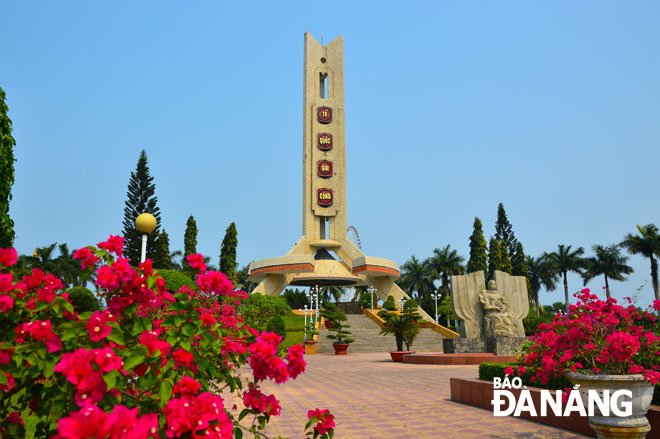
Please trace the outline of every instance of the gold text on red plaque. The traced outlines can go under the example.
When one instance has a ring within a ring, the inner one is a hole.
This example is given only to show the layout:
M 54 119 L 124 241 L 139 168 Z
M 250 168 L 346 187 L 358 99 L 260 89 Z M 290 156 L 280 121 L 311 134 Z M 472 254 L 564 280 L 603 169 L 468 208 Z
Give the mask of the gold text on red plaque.
M 330 161 L 326 160 L 322 160 L 317 162 L 317 175 L 322 178 L 328 178 L 332 176 L 333 174 L 333 163 Z
M 333 146 L 333 138 L 331 134 L 327 133 L 322 133 L 317 135 L 317 146 L 320 150 L 327 151 L 331 150 Z
M 333 191 L 330 189 L 325 188 L 321 189 L 317 189 L 317 201 L 320 206 L 327 207 L 332 205 L 333 203 Z
M 319 123 L 326 124 L 332 122 L 332 109 L 329 107 L 323 106 L 317 108 L 317 119 Z

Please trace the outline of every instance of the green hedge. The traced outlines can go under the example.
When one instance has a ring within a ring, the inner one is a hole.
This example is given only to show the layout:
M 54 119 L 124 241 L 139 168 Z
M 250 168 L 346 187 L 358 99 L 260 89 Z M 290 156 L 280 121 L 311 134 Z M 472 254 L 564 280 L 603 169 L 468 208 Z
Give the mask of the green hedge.
M 75 309 L 76 312 L 81 313 L 92 311 L 99 311 L 101 308 L 101 304 L 92 291 L 85 287 L 79 286 L 75 286 L 68 290 L 68 296 Z
M 281 315 L 272 316 L 268 321 L 266 329 L 269 332 L 273 332 L 283 338 L 283 340 L 286 339 L 286 328 L 284 320 Z
M 551 378 L 546 385 L 541 384 L 538 380 L 532 382 L 533 371 L 526 367 L 527 372 L 520 376 L 524 385 L 528 386 L 551 389 L 555 390 L 560 389 L 562 390 L 568 387 L 572 387 L 572 383 L 564 376 Z M 515 372 L 520 363 L 497 363 L 485 362 L 480 364 L 479 369 L 479 379 L 490 381 L 495 377 L 503 378 L 505 375 L 504 370 L 509 366 L 513 367 Z M 656 405 L 660 405 L 660 383 L 654 386 L 654 392 L 652 404 Z M 514 376 L 518 376 L 517 373 L 514 372 Z
M 167 289 L 170 294 L 175 294 L 181 287 L 185 286 L 189 287 L 195 291 L 197 291 L 198 287 L 196 283 L 187 275 L 181 272 L 172 270 L 158 269 L 160 270 L 156 270 L 161 276 L 165 282 Z

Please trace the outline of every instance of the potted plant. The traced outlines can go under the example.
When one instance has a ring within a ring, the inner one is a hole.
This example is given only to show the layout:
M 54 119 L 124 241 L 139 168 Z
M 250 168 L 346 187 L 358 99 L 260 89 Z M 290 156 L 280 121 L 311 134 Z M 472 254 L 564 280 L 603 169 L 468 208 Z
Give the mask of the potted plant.
M 641 311 L 632 306 L 623 307 L 613 298 L 602 301 L 585 289 L 576 295 L 578 303 L 569 307 L 568 313 L 557 315 L 551 323 L 539 325 L 540 332 L 531 337 L 531 341 L 525 348 L 525 364 L 536 369 L 536 378 L 545 385 L 551 376 L 565 375 L 578 387 L 585 406 L 588 390 L 610 389 L 610 394 L 619 389 L 631 390 L 633 394 L 632 417 L 603 416 L 597 406 L 593 417 L 589 418 L 591 428 L 595 430 L 599 437 L 615 437 L 616 432 L 625 432 L 632 437 L 643 437 L 651 428 L 645 416 L 653 396 L 653 385 L 660 381 L 660 365 L 657 360 L 660 349 L 660 331 L 656 323 L 657 317 L 649 312 Z M 660 310 L 660 301 L 655 301 L 654 307 Z
M 406 301 L 401 312 L 397 312 L 395 302 L 393 297 L 389 296 L 383 304 L 383 310 L 378 313 L 379 317 L 384 320 L 385 326 L 381 329 L 380 334 L 387 335 L 394 335 L 395 337 L 397 350 L 390 353 L 392 360 L 396 362 L 403 362 L 403 355 L 415 353 L 410 349 L 416 337 L 419 333 L 420 329 L 416 322 L 422 317 L 417 311 L 418 305 L 416 301 L 412 299 Z M 404 341 L 408 350 L 403 350 Z
M 324 318 L 324 325 L 327 329 L 331 329 L 334 324 L 329 317 L 334 313 L 338 311 L 337 305 L 329 301 L 325 306 L 320 312 L 320 316 Z
M 332 324 L 330 329 L 328 330 L 334 333 L 327 336 L 330 339 L 335 340 L 333 346 L 336 355 L 345 355 L 349 344 L 356 340 L 346 336 L 351 334 L 351 331 L 345 330 L 351 326 L 347 324 L 343 324 L 347 319 L 346 315 L 341 311 L 337 310 L 335 305 L 335 311 L 326 313 L 326 319 Z
M 305 351 L 306 354 L 315 354 L 316 350 L 317 340 L 314 340 L 314 336 L 318 334 L 311 320 L 305 328 L 304 328 L 303 332 Z

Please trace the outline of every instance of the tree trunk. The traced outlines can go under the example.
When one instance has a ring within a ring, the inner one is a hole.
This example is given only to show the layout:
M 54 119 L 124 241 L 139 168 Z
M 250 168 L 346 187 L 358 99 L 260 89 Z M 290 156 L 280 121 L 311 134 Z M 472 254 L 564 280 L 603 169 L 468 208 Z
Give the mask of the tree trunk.
M 536 310 L 536 316 L 539 317 L 540 315 L 540 306 L 539 302 L 538 291 L 536 291 L 532 294 L 534 295 L 534 299 Z
M 608 279 L 607 275 L 604 275 L 605 279 L 605 284 L 606 296 L 608 300 L 611 296 L 610 291 L 608 280 Z
M 401 334 L 395 334 L 395 338 L 397 347 L 397 351 L 403 351 L 403 335 Z
M 652 283 L 654 290 L 655 296 L 655 300 L 660 300 L 660 292 L 658 282 L 658 267 L 657 262 L 653 256 L 652 254 L 650 258 L 651 262 L 651 269 Z
M 568 314 L 569 306 L 569 296 L 567 278 L 567 273 L 565 270 L 563 273 L 564 279 L 565 299 L 566 314 L 567 312 Z

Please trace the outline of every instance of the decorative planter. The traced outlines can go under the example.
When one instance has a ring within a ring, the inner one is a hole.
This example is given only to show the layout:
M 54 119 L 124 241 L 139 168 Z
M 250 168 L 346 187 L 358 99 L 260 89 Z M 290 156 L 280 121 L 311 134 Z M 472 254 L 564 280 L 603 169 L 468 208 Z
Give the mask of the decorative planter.
M 348 344 L 346 343 L 334 343 L 333 346 L 336 355 L 346 355 L 347 353 Z
M 334 322 L 332 322 L 326 319 L 324 319 L 324 326 L 328 329 L 330 329 L 335 326 Z
M 415 351 L 394 351 L 390 352 L 391 357 L 394 362 L 403 362 L 403 357 L 404 355 L 413 354 L 417 352 Z
M 305 348 L 305 354 L 314 354 L 316 353 L 316 349 L 317 341 L 306 341 L 304 342 Z
M 579 389 L 584 406 L 588 407 L 587 391 L 591 389 L 601 392 L 606 389 L 610 389 L 610 396 L 617 390 L 623 389 L 632 391 L 632 416 L 624 417 L 615 416 L 611 412 L 609 416 L 603 416 L 596 403 L 593 417 L 589 417 L 589 425 L 596 433 L 598 438 L 621 438 L 640 439 L 644 438 L 651 428 L 648 420 L 645 416 L 650 406 L 654 388 L 641 374 L 629 375 L 589 375 L 574 373 L 570 373 L 566 375 L 572 383 L 580 385 Z M 627 399 L 621 398 L 618 402 L 621 409 L 621 402 Z

